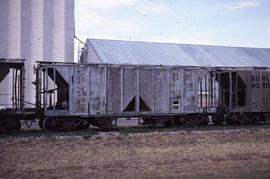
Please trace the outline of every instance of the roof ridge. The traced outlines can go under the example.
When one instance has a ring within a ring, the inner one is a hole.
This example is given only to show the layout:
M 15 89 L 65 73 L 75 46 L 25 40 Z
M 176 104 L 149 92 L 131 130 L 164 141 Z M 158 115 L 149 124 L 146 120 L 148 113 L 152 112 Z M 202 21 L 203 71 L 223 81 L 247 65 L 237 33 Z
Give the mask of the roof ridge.
M 134 41 L 114 39 L 105 39 L 91 38 L 87 38 L 87 41 L 95 40 L 100 41 L 108 41 L 119 42 L 136 43 L 154 44 L 162 44 L 175 45 L 179 45 L 196 46 L 213 47 L 231 48 L 235 48 L 252 49 L 265 49 L 270 50 L 270 47 L 252 47 L 236 46 L 228 46 L 222 45 L 206 44 L 194 44 L 180 43 L 166 42 L 144 41 Z

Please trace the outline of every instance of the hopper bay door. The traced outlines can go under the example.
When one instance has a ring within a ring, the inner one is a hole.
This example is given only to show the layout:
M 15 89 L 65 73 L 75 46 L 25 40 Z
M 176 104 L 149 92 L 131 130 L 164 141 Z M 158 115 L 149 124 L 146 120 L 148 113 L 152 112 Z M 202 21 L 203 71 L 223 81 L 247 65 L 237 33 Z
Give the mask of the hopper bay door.
M 153 90 L 154 86 L 153 81 L 153 69 L 148 67 L 142 67 L 138 69 L 137 77 L 139 78 L 137 82 L 139 87 L 137 98 L 138 107 L 137 107 L 139 112 L 142 113 L 151 113 L 153 110 L 154 103 L 153 96 Z
M 127 68 L 123 68 L 121 72 L 122 84 L 122 109 L 124 113 L 132 113 L 136 112 L 136 104 L 137 98 L 136 100 L 137 88 L 137 69 L 134 67 L 125 67 Z
M 132 66 L 123 68 L 121 73 L 122 79 L 122 98 L 121 96 L 122 102 L 122 109 L 123 113 L 148 113 L 152 111 L 152 78 L 152 68 L 142 67 L 130 67 Z

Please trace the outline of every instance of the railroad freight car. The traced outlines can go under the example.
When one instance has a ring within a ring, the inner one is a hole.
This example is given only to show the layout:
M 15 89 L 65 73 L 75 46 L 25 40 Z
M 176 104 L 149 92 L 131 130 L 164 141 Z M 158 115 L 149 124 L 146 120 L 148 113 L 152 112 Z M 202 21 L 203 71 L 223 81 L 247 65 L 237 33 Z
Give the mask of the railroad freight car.
M 164 123 L 162 124 L 189 122 L 200 125 L 209 123 L 207 114 L 214 114 L 217 107 L 218 93 L 218 84 L 211 75 L 211 69 L 192 67 L 182 67 L 129 65 L 89 64 L 46 63 L 42 62 L 38 64 L 37 73 L 37 110 L 40 115 L 40 127 L 48 130 L 76 128 L 88 128 L 90 123 L 95 126 L 106 128 L 112 127 L 112 121 L 116 120 L 121 117 L 138 117 L 142 119 L 145 124 L 153 124 Z
M 210 73 L 215 76 L 215 78 L 219 84 L 219 96 L 220 96 L 218 104 L 217 112 L 213 118 L 214 122 L 219 124 L 225 122 L 228 124 L 246 124 L 246 123 L 250 124 L 255 123 L 259 121 L 264 121 L 268 119 L 270 114 L 270 69 L 266 68 L 215 68 L 217 69 Z
M 20 130 L 21 126 L 20 120 L 26 119 L 30 120 L 34 119 L 35 114 L 34 109 L 25 109 L 25 101 L 24 99 L 25 95 L 25 91 L 24 83 L 25 85 L 25 80 L 24 59 L 0 59 L 0 117 L 0 133 L 3 133 L 12 131 L 16 131 Z M 7 88 L 13 89 L 10 91 L 6 91 Z

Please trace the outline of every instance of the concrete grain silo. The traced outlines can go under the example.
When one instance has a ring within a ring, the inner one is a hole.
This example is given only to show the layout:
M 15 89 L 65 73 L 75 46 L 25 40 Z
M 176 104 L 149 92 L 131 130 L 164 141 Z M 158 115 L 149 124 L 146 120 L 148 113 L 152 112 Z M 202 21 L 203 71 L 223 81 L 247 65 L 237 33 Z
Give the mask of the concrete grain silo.
M 25 86 L 26 96 L 25 95 L 26 106 L 31 107 L 30 103 L 35 104 L 35 88 L 32 82 L 35 81 L 35 77 L 33 73 L 33 66 L 35 65 L 35 61 L 46 61 L 69 62 L 73 62 L 74 48 L 74 35 L 75 31 L 74 16 L 74 0 L 0 0 L 0 58 L 21 58 L 26 59 L 25 69 L 26 69 L 26 82 Z M 11 90 L 9 89 L 11 85 L 10 77 L 6 77 L 0 84 L 0 105 L 6 104 L 10 104 L 10 96 L 1 94 L 9 94 Z

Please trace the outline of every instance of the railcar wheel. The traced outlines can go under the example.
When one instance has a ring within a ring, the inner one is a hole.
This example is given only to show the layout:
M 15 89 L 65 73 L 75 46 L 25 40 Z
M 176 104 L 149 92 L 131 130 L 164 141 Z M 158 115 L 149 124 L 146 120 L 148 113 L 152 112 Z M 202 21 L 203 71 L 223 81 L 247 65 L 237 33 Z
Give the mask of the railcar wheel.
M 234 115 L 226 115 L 225 119 L 226 123 L 226 124 L 231 125 L 240 125 L 242 122 L 242 118 L 240 114 L 236 113 L 232 114 Z
M 21 124 L 20 120 L 16 119 L 11 119 L 3 118 L 5 119 L 1 119 L 0 122 L 0 133 L 4 133 L 15 132 L 19 131 L 21 128 Z
M 225 119 L 223 114 L 216 114 L 213 119 L 212 121 L 214 124 L 215 125 L 220 125 L 224 122 L 224 118 Z
M 43 129 L 47 131 L 55 131 L 57 128 L 56 122 L 55 118 L 45 118 L 43 121 L 42 126 L 43 124 Z
M 243 115 L 242 118 L 242 124 L 247 125 L 255 124 L 256 123 L 256 119 L 255 119 L 254 115 Z
M 81 130 L 85 130 L 89 129 L 90 123 L 87 119 L 81 119 L 80 123 L 76 128 L 76 129 Z
M 265 121 L 265 120 L 264 116 L 256 114 L 250 114 L 247 116 L 247 120 L 248 124 L 256 124 L 260 121 Z
M 141 118 L 143 122 L 142 121 L 142 125 L 150 125 L 151 123 L 151 118 Z
M 185 126 L 194 127 L 199 125 L 199 117 L 195 116 L 187 116 L 189 117 L 185 117 Z
M 113 119 L 109 118 L 105 119 L 105 118 L 103 119 L 92 119 L 90 120 L 90 124 L 94 126 L 99 127 L 99 128 L 108 130 L 109 129 L 113 129 L 113 127 L 112 123 Z
M 0 133 L 4 133 L 9 132 L 10 128 L 10 124 L 8 119 L 4 118 L 5 119 L 1 119 L 0 122 Z
M 66 118 L 68 119 L 60 118 L 55 120 L 57 120 L 57 130 L 62 131 L 71 131 L 75 129 L 78 129 L 79 125 L 80 125 L 81 121 L 80 119 L 74 119 Z
M 45 121 L 42 119 L 40 119 L 39 122 L 39 126 L 43 131 L 44 129 L 43 123 Z
M 249 116 L 250 118 L 251 125 L 252 124 L 256 124 L 258 121 L 258 117 L 254 114 L 253 114 Z
M 15 119 L 12 121 L 11 130 L 13 131 L 17 131 L 15 132 L 20 131 L 21 127 L 21 123 L 19 119 Z
M 203 126 L 207 126 L 209 122 L 209 120 L 208 116 L 200 116 L 199 119 L 199 125 Z
M 182 126 L 186 123 L 183 121 L 183 117 L 175 117 L 174 120 L 175 125 L 178 127 Z
M 263 114 L 259 114 L 254 116 L 256 116 L 256 117 L 255 121 L 258 122 L 266 122 L 266 119 L 264 115 Z
M 233 118 L 231 117 L 233 116 L 227 115 L 225 117 L 225 121 L 226 125 L 234 125 L 235 123 Z
M 171 119 L 168 119 L 162 124 L 166 127 L 172 127 L 176 126 L 175 121 L 172 117 Z
M 183 117 L 177 116 L 173 117 L 172 117 L 168 119 L 163 123 L 165 127 L 178 127 L 184 125 L 185 123 L 182 118 Z

